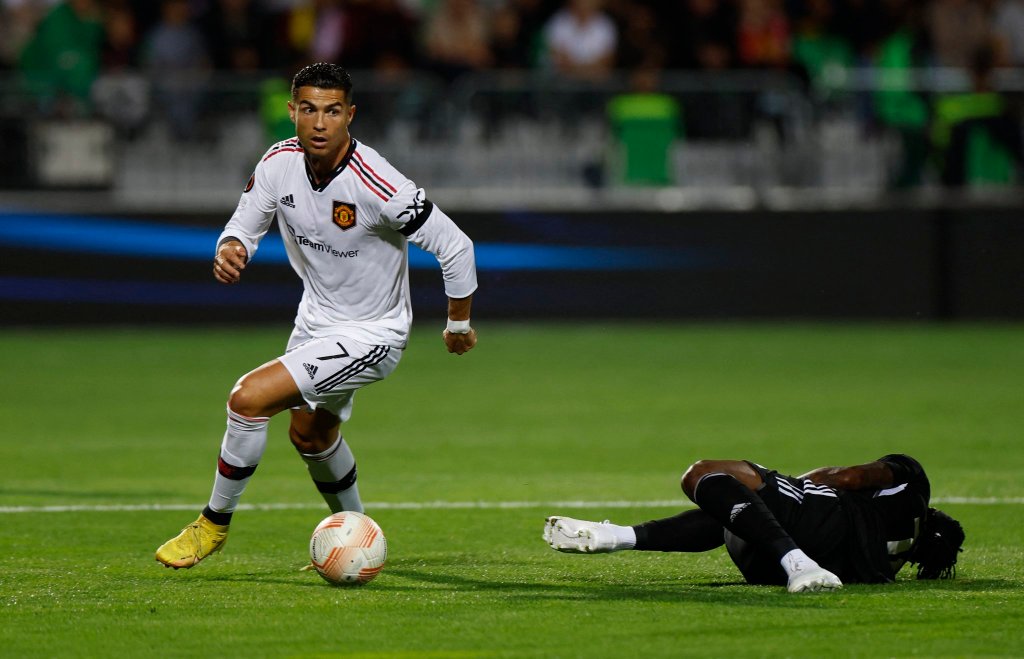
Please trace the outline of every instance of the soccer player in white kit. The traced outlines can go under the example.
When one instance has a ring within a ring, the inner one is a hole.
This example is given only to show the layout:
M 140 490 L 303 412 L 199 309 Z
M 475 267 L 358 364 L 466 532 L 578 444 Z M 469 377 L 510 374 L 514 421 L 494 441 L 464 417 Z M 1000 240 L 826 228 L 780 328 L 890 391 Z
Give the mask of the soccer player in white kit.
M 476 335 L 469 323 L 472 295 L 477 287 L 473 243 L 426 195 L 371 148 L 356 141 L 348 133 L 356 108 L 351 102 L 352 83 L 348 73 L 338 65 L 317 62 L 301 70 L 293 80 L 289 110 L 298 136 L 273 145 L 257 164 L 236 209 L 217 242 L 213 276 L 223 284 L 237 284 L 276 215 L 292 267 L 305 286 L 285 354 L 244 375 L 232 389 L 227 404 L 227 423 L 210 500 L 198 519 L 156 551 L 156 560 L 172 568 L 189 568 L 224 545 L 233 512 L 265 449 L 269 417 L 288 409 L 291 415 L 289 435 L 331 511 L 363 510 L 356 483 L 356 462 L 339 429 L 351 414 L 354 391 L 388 376 L 395 368 L 406 345 L 412 317 L 407 268 L 408 241 L 434 254 L 441 265 L 448 302 L 448 323 L 442 337 L 449 352 L 461 355 L 475 347 Z

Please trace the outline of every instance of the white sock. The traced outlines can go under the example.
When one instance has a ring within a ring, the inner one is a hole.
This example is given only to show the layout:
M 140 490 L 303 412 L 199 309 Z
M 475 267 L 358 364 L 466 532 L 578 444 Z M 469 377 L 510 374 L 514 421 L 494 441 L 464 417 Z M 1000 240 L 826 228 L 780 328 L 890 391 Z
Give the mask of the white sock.
M 630 526 L 623 526 L 607 523 L 606 525 L 613 533 L 616 540 L 616 550 L 633 549 L 636 543 L 636 537 L 635 530 Z
M 208 505 L 211 510 L 220 513 L 231 513 L 236 509 L 238 502 L 258 464 L 266 447 L 269 417 L 246 417 L 228 409 L 227 428 L 222 442 L 213 489 Z
M 800 572 L 805 572 L 811 569 L 819 567 L 817 563 L 803 552 L 804 551 L 798 548 L 790 551 L 785 554 L 780 561 L 781 565 L 789 578 Z
M 333 513 L 344 511 L 363 512 L 363 507 L 356 482 L 357 474 L 355 458 L 345 440 L 340 435 L 335 443 L 325 451 L 315 454 L 300 453 L 319 492 Z

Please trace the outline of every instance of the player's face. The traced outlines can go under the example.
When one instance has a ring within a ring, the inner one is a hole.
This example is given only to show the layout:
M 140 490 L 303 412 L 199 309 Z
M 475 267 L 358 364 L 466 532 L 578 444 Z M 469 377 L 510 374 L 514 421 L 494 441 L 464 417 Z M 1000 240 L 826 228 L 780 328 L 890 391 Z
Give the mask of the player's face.
M 332 160 L 342 157 L 342 152 L 349 144 L 349 135 L 348 128 L 354 116 L 355 106 L 349 103 L 343 90 L 304 86 L 296 90 L 296 97 L 289 104 L 290 116 L 296 126 L 297 135 L 303 147 L 311 158 Z

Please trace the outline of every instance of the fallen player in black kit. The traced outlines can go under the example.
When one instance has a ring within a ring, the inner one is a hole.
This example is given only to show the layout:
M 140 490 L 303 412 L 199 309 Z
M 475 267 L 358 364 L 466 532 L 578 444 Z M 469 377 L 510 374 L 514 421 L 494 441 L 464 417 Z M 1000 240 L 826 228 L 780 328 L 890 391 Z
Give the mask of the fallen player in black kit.
M 892 454 L 870 463 L 848 467 L 823 467 L 798 477 L 785 476 L 748 461 L 704 460 L 691 465 L 682 478 L 682 490 L 699 508 L 632 527 L 556 516 L 548 517 L 542 538 L 555 550 L 570 553 L 607 553 L 626 549 L 671 552 L 704 552 L 724 545 L 749 584 L 786 585 L 790 593 L 839 589 L 845 583 L 890 583 L 905 563 L 917 564 L 918 579 L 952 578 L 965 535 L 960 523 L 930 505 L 930 484 L 921 464 L 907 455 Z

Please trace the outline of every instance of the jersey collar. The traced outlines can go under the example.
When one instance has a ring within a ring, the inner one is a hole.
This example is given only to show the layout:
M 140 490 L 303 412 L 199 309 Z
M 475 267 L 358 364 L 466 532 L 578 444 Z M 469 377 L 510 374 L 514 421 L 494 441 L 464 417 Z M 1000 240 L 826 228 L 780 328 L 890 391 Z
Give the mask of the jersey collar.
M 357 145 L 355 138 L 350 138 L 350 145 L 344 156 L 336 168 L 322 180 L 318 184 L 308 161 L 305 157 L 303 159 L 308 180 L 312 189 L 317 192 L 321 192 L 325 190 L 334 179 L 346 168 L 352 157 Z

